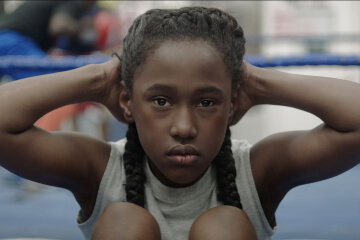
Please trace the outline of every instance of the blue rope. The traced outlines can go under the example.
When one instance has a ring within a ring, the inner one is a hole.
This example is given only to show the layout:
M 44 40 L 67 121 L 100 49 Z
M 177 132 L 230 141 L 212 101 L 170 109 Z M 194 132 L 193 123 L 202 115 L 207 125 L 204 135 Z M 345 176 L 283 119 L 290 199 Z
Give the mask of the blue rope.
M 328 54 L 307 54 L 305 55 L 297 56 L 275 57 L 267 58 L 263 56 L 259 55 L 246 55 L 245 60 L 252 64 L 256 66 L 263 67 L 268 67 L 291 66 L 303 66 L 307 65 L 316 66 L 323 65 L 330 66 L 328 65 L 349 66 L 360 66 L 360 60 L 359 56 L 351 55 L 344 56 Z
M 62 71 L 66 71 L 86 65 L 105 62 L 111 58 L 110 56 L 100 55 L 97 56 L 91 55 L 85 56 L 72 56 L 50 57 L 17 56 L 8 56 L 0 57 L 0 77 L 6 75 L 12 76 L 14 80 L 27 77 L 45 74 Z M 360 56 L 352 55 L 343 55 L 323 54 L 317 53 L 319 54 L 309 54 L 298 56 L 274 57 L 267 57 L 260 55 L 246 55 L 244 59 L 255 66 L 264 67 L 297 66 L 304 66 L 306 65 L 317 66 L 321 65 L 330 66 L 336 65 L 341 66 L 360 66 Z

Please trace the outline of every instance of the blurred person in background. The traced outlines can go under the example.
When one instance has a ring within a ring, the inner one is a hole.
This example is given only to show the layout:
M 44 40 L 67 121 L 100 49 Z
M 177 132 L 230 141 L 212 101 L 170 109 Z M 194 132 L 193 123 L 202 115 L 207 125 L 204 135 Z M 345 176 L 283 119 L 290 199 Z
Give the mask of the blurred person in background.
M 98 48 L 97 34 L 98 28 L 95 24 L 95 16 L 100 10 L 97 6 L 97 1 L 26 1 L 11 13 L 3 16 L 0 19 L 0 56 L 29 56 L 33 57 L 37 56 L 41 57 L 50 56 L 89 54 Z M 78 114 L 84 112 L 85 106 L 93 105 L 89 103 L 85 105 L 74 104 L 62 107 L 48 114 L 38 121 L 37 125 L 49 131 L 53 131 L 60 130 L 61 123 L 65 119 L 73 119 Z M 15 80 L 22 78 L 21 73 L 16 73 L 11 77 Z M 74 120 L 72 124 L 72 129 L 77 129 L 77 125 Z
M 0 56 L 13 55 L 46 56 L 58 44 L 61 39 L 68 39 L 69 43 L 75 44 L 77 48 L 71 47 L 72 50 L 77 49 L 75 53 L 79 53 L 79 49 L 83 51 L 90 49 L 94 41 L 94 34 L 88 34 L 92 32 L 88 19 L 85 17 L 95 5 L 96 1 L 26 1 L 17 8 L 14 12 L 5 15 L 0 18 L 0 40 L 2 44 L 0 46 Z
M 90 52 L 95 49 L 96 37 L 96 33 L 92 23 L 91 11 L 95 9 L 96 1 L 26 1 L 11 13 L 3 16 L 0 20 L 0 56 L 25 56 L 38 57 L 66 55 L 76 55 Z M 56 110 L 38 121 L 38 125 L 50 131 L 59 130 L 61 122 L 65 118 L 73 117 L 80 112 L 81 106 L 75 105 L 69 105 Z M 13 80 L 21 79 L 21 72 L 20 76 L 14 75 Z

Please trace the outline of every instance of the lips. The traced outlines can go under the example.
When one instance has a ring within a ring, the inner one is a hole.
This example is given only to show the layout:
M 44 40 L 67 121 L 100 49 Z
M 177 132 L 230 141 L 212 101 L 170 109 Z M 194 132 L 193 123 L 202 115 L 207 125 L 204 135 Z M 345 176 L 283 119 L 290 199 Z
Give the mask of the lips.
M 195 147 L 188 145 L 176 145 L 171 148 L 170 149 L 166 154 L 173 163 L 184 165 L 188 165 L 194 163 L 198 158 L 200 154 L 200 153 Z
M 190 145 L 175 145 L 166 153 L 168 156 L 173 155 L 200 155 L 199 151 L 194 147 Z

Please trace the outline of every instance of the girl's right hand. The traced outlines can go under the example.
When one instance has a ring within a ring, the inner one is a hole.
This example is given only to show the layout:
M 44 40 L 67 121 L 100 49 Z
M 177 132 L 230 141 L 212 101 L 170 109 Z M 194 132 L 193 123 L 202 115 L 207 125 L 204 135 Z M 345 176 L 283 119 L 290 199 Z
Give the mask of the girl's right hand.
M 121 83 L 121 63 L 118 57 L 113 57 L 112 59 L 106 62 L 101 64 L 103 71 L 104 75 L 105 87 L 101 102 L 101 103 L 105 105 L 115 118 L 121 122 L 126 123 L 123 112 L 120 106 L 119 101 L 120 92 L 123 90 L 123 86 Z

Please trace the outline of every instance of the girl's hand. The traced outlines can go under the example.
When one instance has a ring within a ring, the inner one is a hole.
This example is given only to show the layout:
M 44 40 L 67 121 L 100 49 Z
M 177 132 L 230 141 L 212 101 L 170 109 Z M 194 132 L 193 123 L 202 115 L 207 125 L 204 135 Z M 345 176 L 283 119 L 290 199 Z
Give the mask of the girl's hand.
M 237 101 L 237 107 L 234 112 L 230 125 L 234 125 L 238 123 L 239 121 L 245 114 L 250 108 L 256 104 L 254 91 L 255 93 L 255 78 L 253 73 L 256 71 L 256 67 L 250 64 L 245 61 L 243 61 L 240 85 L 238 87 L 237 91 L 237 95 L 235 101 Z
M 123 85 L 119 82 L 121 82 L 121 62 L 117 57 L 113 57 L 112 59 L 100 65 L 103 67 L 105 86 L 104 93 L 102 98 L 101 103 L 105 105 L 115 118 L 121 122 L 126 123 L 126 121 L 124 117 L 123 112 L 120 106 L 119 101 L 120 92 L 123 90 Z

